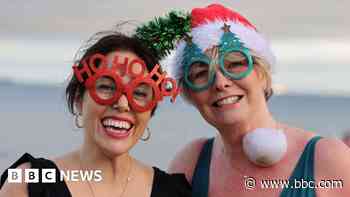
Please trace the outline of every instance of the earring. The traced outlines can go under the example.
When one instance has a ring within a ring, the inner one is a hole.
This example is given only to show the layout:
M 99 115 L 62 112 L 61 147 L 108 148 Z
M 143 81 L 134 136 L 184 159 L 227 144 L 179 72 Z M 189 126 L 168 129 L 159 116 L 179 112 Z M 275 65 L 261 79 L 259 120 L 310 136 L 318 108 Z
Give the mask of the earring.
M 265 89 L 264 92 L 265 100 L 268 101 L 269 99 L 273 94 L 273 89 L 271 88 L 267 89 Z
M 83 123 L 82 125 L 81 121 L 82 123 L 81 116 L 83 114 L 80 113 L 76 114 L 74 119 L 75 125 L 77 128 L 83 128 Z
M 142 136 L 140 139 L 143 141 L 148 141 L 150 139 L 151 135 L 150 129 L 147 127 L 146 130 L 147 135 L 146 136 Z

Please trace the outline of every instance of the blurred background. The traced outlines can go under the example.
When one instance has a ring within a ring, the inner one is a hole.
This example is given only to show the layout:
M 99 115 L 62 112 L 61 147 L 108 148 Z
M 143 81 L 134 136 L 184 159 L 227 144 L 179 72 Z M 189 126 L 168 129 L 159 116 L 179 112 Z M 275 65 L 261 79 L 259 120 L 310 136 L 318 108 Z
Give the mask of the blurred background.
M 196 0 L 189 1 L 181 0 L 174 1 L 160 0 L 147 1 L 141 0 L 115 1 L 107 0 L 70 0 L 51 1 L 29 0 L 25 1 L 15 0 L 0 0 L 0 164 L 0 173 L 25 152 L 42 157 L 54 157 L 74 149 L 80 145 L 83 134 L 81 130 L 75 128 L 72 117 L 65 106 L 64 87 L 66 80 L 71 73 L 72 60 L 79 47 L 94 33 L 98 31 L 111 29 L 114 25 L 123 21 L 129 21 L 133 24 L 139 24 L 174 9 L 189 10 L 194 7 L 205 6 L 214 1 Z M 350 1 L 341 0 L 327 1 L 314 0 L 304 1 L 300 0 L 290 1 L 256 1 L 250 0 L 232 1 L 216 1 L 232 8 L 248 18 L 270 41 L 277 58 L 277 64 L 274 68 L 273 81 L 276 93 L 269 103 L 271 111 L 278 120 L 330 137 L 341 137 L 346 129 L 350 128 L 350 15 L 348 11 Z M 136 157 L 150 164 L 165 168 L 178 149 L 194 138 L 202 136 L 212 136 L 216 134 L 214 129 L 205 123 L 197 111 L 179 99 L 176 104 L 164 103 L 160 106 L 150 124 L 152 134 L 151 141 L 139 143 L 133 152 Z

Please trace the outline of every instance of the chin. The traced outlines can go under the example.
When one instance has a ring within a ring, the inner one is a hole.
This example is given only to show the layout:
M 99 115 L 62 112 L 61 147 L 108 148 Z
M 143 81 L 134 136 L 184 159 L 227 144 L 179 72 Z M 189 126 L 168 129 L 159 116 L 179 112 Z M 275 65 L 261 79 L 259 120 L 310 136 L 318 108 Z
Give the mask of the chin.
M 95 142 L 96 142 L 98 147 L 104 151 L 102 152 L 104 152 L 111 156 L 118 156 L 128 152 L 133 146 L 135 144 L 132 135 L 127 137 L 128 138 L 117 139 L 107 136 L 103 133 L 99 132 L 96 132 L 95 138 Z
M 233 110 L 225 110 L 227 111 L 222 111 L 218 113 L 219 112 L 214 112 L 210 113 L 212 114 L 210 119 L 212 119 L 211 123 L 212 122 L 215 122 L 216 124 L 225 125 L 231 125 L 236 124 L 240 122 L 244 121 L 244 119 L 242 115 L 243 114 L 241 111 Z
M 241 122 L 241 120 L 225 119 L 220 119 L 222 120 L 217 120 L 215 124 L 216 125 L 220 127 L 225 127 L 237 125 Z
M 102 151 L 106 153 L 109 155 L 114 157 L 122 155 L 128 152 L 134 146 L 130 143 L 118 142 L 105 142 L 101 144 L 99 144 L 99 147 L 104 150 Z

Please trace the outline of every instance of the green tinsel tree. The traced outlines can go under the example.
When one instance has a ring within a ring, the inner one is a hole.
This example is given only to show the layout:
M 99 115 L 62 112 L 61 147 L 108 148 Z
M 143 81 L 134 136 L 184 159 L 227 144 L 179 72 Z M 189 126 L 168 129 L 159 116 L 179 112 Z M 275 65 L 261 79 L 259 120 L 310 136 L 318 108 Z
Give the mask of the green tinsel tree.
M 156 56 L 160 59 L 168 55 L 171 50 L 175 48 L 175 41 L 179 40 L 179 39 L 183 38 L 186 33 L 190 32 L 190 15 L 186 13 L 177 11 L 171 11 L 167 16 L 163 17 L 158 17 L 151 21 L 137 28 L 134 36 L 139 39 L 146 44 L 146 46 L 150 47 Z

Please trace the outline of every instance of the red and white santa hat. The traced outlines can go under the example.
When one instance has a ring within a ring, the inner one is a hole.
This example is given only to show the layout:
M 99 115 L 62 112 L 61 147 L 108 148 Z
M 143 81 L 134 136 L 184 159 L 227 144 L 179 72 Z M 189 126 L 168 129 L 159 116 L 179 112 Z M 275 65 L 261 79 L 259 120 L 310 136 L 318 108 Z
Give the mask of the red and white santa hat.
M 191 12 L 191 30 L 190 34 L 192 37 L 192 41 L 203 51 L 211 47 L 220 43 L 220 40 L 223 33 L 222 27 L 226 24 L 230 26 L 230 31 L 236 35 L 244 45 L 244 46 L 269 63 L 271 67 L 275 64 L 275 58 L 268 42 L 261 33 L 259 33 L 253 25 L 245 18 L 238 13 L 219 4 L 212 4 L 204 8 L 194 8 Z M 167 69 L 170 74 L 177 79 L 182 78 L 182 67 L 181 63 L 183 58 L 183 51 L 186 45 L 186 41 L 181 40 L 178 44 L 174 55 L 170 65 L 170 69 Z

